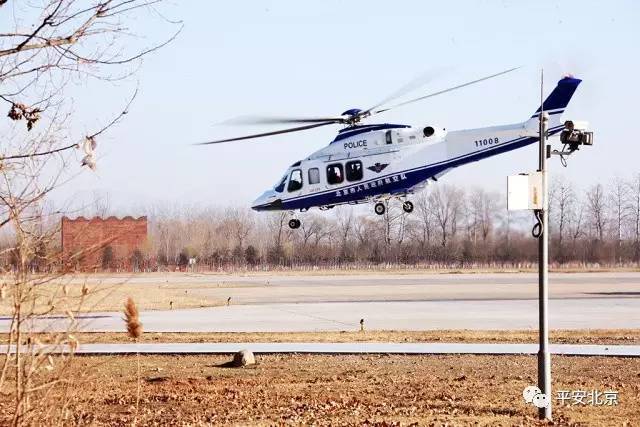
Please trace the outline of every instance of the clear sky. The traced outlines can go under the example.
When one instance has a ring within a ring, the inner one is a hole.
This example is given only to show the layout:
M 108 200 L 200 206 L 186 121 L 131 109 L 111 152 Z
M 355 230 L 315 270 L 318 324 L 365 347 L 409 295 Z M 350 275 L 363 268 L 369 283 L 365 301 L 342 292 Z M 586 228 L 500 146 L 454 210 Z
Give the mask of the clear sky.
M 196 142 L 264 130 L 268 128 L 219 126 L 220 122 L 240 115 L 336 115 L 349 108 L 366 108 L 427 70 L 442 69 L 437 79 L 411 95 L 429 92 L 516 66 L 524 67 L 512 74 L 377 116 L 376 121 L 458 129 L 523 121 L 535 111 L 539 102 L 539 68 L 544 67 L 548 92 L 566 72 L 584 80 L 564 117 L 589 120 L 596 133 L 594 146 L 573 156 L 562 174 L 575 182 L 590 184 L 640 172 L 640 140 L 636 133 L 640 64 L 640 2 L 634 1 L 314 1 L 285 1 L 176 1 L 163 7 L 164 14 L 184 22 L 184 29 L 176 41 L 146 59 L 138 74 L 139 94 L 126 120 L 100 141 L 98 171 L 85 171 L 80 178 L 57 195 L 61 198 L 83 197 L 96 191 L 108 192 L 117 211 L 158 201 L 205 204 L 247 204 L 265 189 L 273 185 L 288 165 L 327 144 L 339 128 L 331 127 L 267 139 L 203 147 L 189 145 Z M 460 185 L 478 185 L 493 190 L 505 191 L 507 175 L 536 169 L 536 147 L 531 147 L 459 168 L 442 179 Z M 78 126 L 89 128 L 105 121 L 125 103 L 135 80 L 77 92 Z M 139 22 L 132 29 L 152 39 L 168 35 L 170 31 Z M 562 169 L 556 158 L 551 168 Z

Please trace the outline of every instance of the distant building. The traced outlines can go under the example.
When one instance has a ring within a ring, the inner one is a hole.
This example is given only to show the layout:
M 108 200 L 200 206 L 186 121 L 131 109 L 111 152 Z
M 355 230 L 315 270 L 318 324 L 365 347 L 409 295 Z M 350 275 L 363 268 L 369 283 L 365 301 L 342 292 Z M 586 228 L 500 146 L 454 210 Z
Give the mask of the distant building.
M 71 219 L 67 217 L 62 217 L 61 232 L 62 255 L 64 263 L 76 269 L 85 271 L 104 270 L 137 270 L 143 267 L 145 250 L 147 243 L 147 216 L 135 218 L 128 216 L 121 219 L 112 216 L 105 219 L 98 217 L 89 219 L 82 217 Z

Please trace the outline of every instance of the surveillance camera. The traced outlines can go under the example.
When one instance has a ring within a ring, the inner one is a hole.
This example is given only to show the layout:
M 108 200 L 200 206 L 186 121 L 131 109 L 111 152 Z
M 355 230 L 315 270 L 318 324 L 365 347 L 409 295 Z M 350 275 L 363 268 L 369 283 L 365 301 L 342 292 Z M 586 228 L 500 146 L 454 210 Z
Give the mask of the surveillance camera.
M 587 131 L 588 127 L 588 122 L 584 121 L 566 121 L 564 125 L 565 127 L 560 135 L 560 139 L 563 144 L 568 144 L 571 152 L 579 149 L 579 146 L 584 145 L 589 146 L 593 145 L 593 132 Z
M 566 130 L 574 131 L 583 131 L 583 132 L 588 130 L 589 124 L 587 121 L 578 121 L 569 120 L 565 121 L 564 126 Z

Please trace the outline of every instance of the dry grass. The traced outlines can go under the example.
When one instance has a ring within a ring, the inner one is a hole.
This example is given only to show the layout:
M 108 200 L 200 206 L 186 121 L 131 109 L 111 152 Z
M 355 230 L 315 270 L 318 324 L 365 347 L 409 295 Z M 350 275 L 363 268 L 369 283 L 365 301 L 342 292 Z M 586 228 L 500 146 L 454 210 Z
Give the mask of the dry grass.
M 139 302 L 139 309 L 143 311 L 148 310 L 167 310 L 172 308 L 193 308 L 219 306 L 224 305 L 227 301 L 191 292 L 196 288 L 221 287 L 215 283 L 209 285 L 197 284 L 182 285 L 177 283 L 166 284 L 159 278 L 157 282 L 147 284 L 133 283 L 126 283 L 127 278 L 123 276 L 119 284 L 83 283 L 53 283 L 39 287 L 35 302 L 35 310 L 39 312 L 65 313 L 69 306 L 75 311 L 79 301 L 83 300 L 82 311 L 120 311 L 129 296 Z M 11 298 L 0 299 L 0 315 L 7 315 L 11 313 Z M 55 307 L 50 312 L 51 301 L 55 301 Z M 92 276 L 94 280 L 100 277 Z
M 124 307 L 124 311 L 126 327 L 128 336 L 133 339 L 137 340 L 141 337 L 142 333 L 142 323 L 140 322 L 138 309 L 133 299 L 129 297 L 126 302 Z
M 460 330 L 422 331 L 367 331 L 361 332 L 325 332 L 249 333 L 222 333 L 218 332 L 196 333 L 163 333 L 145 332 L 138 341 L 149 343 L 157 342 L 168 343 L 245 342 L 434 342 L 499 343 L 537 343 L 538 337 L 536 331 L 482 331 Z M 633 329 L 599 329 L 595 330 L 553 330 L 550 334 L 551 343 L 610 344 L 618 344 L 625 345 L 640 344 L 640 331 Z M 76 338 L 82 343 L 108 343 L 131 342 L 130 336 L 125 333 L 77 333 Z M 46 341 L 46 337 L 42 336 L 41 341 Z M 5 337 L 0 333 L 0 339 Z
M 380 425 L 407 425 L 414 422 L 423 425 L 537 425 L 535 408 L 524 403 L 521 392 L 525 387 L 536 382 L 536 358 L 528 356 L 372 356 L 271 355 L 259 357 L 257 367 L 250 369 L 225 369 L 217 366 L 229 360 L 229 356 L 142 356 L 142 388 L 138 420 L 141 425 L 267 425 L 281 424 L 362 425 L 368 423 Z M 619 406 L 554 406 L 556 425 L 634 425 L 640 418 L 640 359 L 557 357 L 552 358 L 555 390 L 615 390 L 619 392 Z M 129 425 L 134 417 L 136 396 L 135 363 L 133 357 L 77 357 L 73 362 L 76 373 L 91 374 L 83 379 L 79 378 L 67 397 L 72 403 L 70 424 L 83 424 L 121 426 Z M 4 412 L 8 397 L 0 395 L 0 418 Z
M 386 266 L 382 265 L 369 268 L 336 268 L 324 267 L 316 269 L 310 268 L 273 269 L 264 271 L 244 270 L 213 272 L 196 272 L 192 273 L 174 272 L 150 273 L 161 275 L 176 275 L 185 274 L 219 276 L 223 275 L 230 276 L 251 276 L 266 277 L 276 275 L 280 276 L 297 275 L 317 276 L 336 275 L 341 275 L 393 274 L 403 275 L 422 274 L 489 274 L 512 273 L 538 273 L 537 267 L 521 268 L 498 267 L 494 268 L 475 267 L 467 268 L 435 268 L 400 266 Z M 569 273 L 640 272 L 640 266 L 636 267 L 572 267 L 550 268 L 551 273 Z

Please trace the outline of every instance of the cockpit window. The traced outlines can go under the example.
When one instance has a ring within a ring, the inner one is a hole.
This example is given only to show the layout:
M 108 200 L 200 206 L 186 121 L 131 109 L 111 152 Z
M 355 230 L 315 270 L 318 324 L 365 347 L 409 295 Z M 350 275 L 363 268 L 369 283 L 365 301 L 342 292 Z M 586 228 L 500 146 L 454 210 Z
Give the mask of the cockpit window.
M 338 163 L 327 166 L 327 181 L 330 185 L 342 183 L 344 179 L 344 173 L 342 164 Z
M 301 169 L 294 169 L 291 173 L 289 180 L 288 187 L 288 191 L 291 192 L 297 191 L 301 189 L 303 185 L 303 182 L 302 173 Z
M 282 177 L 280 181 L 274 188 L 275 191 L 279 193 L 283 192 L 287 176 L 286 175 Z

